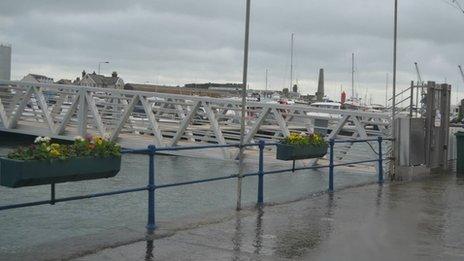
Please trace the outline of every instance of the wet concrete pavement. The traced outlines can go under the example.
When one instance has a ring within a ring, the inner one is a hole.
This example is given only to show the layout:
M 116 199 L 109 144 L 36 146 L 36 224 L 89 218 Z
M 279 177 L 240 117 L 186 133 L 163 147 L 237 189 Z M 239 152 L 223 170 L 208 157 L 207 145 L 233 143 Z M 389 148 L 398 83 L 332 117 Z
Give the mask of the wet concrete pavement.
M 153 240 L 143 241 L 113 248 L 104 249 L 92 254 L 75 259 L 80 261 L 113 260 L 285 260 L 289 259 L 304 260 L 464 260 L 464 180 L 459 180 L 451 176 L 442 176 L 413 182 L 390 184 L 382 186 L 370 185 L 346 189 L 332 194 L 324 194 L 296 202 L 243 211 L 218 223 L 208 224 L 177 232 L 169 236 Z

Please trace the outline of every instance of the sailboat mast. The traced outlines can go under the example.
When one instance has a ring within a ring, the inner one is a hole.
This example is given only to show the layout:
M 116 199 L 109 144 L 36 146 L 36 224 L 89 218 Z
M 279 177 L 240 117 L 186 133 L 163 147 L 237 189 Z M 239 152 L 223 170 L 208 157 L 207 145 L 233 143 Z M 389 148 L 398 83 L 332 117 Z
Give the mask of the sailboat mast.
M 291 55 L 290 60 L 291 58 L 290 65 L 290 86 L 289 90 L 291 91 L 293 86 L 293 56 L 294 50 L 293 52 L 294 44 L 294 33 L 292 33 L 291 36 Z
M 464 84 L 464 72 L 461 66 L 462 65 L 458 65 L 458 68 L 460 72 L 463 82 Z M 459 95 L 458 88 L 457 86 L 456 88 L 457 96 Z M 459 98 L 458 100 L 458 105 L 459 103 Z
M 355 74 L 354 65 L 354 53 L 352 53 L 352 84 L 351 82 L 352 88 L 352 96 L 351 94 L 352 101 L 355 97 L 354 81 L 354 72 Z
M 389 79 L 389 75 L 390 74 L 386 73 L 386 81 L 385 92 L 386 90 L 385 97 L 385 108 L 389 107 L 388 106 L 388 89 Z
M 267 92 L 268 88 L 268 68 L 266 68 L 265 71 L 265 89 Z

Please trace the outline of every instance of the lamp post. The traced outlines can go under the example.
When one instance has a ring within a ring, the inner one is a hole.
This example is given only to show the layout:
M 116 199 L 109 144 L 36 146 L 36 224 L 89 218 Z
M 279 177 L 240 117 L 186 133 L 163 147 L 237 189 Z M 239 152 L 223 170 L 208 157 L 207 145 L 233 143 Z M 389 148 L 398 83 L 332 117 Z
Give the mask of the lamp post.
M 395 139 L 393 142 L 392 157 L 390 166 L 390 170 L 391 178 L 395 177 L 396 166 L 397 160 L 396 155 L 397 157 L 397 146 L 398 144 L 396 140 L 396 127 L 395 121 L 396 111 L 396 94 L 397 60 L 397 40 L 398 8 L 398 0 L 394 0 L 394 27 L 393 60 L 393 71 L 392 90 L 393 94 L 392 95 L 392 121 L 391 125 L 392 129 L 391 134 L 392 132 L 392 138 Z
M 103 61 L 105 62 L 98 62 L 98 73 L 100 76 L 100 70 L 101 64 L 109 64 L 109 62 L 107 61 Z
M 241 207 L 242 181 L 243 175 L 243 160 L 244 147 L 243 149 L 245 130 L 245 122 L 246 104 L 246 100 L 247 92 L 246 94 L 247 84 L 247 77 L 248 61 L 249 39 L 250 12 L 250 8 L 251 0 L 246 0 L 246 12 L 245 31 L 244 46 L 243 69 L 242 94 L 241 109 L 241 116 L 240 137 L 239 160 L 239 172 L 237 180 L 237 200 L 236 209 L 240 211 Z

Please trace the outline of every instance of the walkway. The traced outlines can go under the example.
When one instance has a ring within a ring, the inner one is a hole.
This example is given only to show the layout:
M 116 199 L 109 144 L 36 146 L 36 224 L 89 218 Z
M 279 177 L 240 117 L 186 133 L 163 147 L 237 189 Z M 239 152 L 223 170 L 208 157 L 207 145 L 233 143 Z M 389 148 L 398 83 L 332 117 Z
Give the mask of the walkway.
M 76 259 L 76 261 L 119 260 L 285 260 L 289 259 L 310 260 L 464 260 L 464 180 L 457 180 L 451 176 L 444 176 L 401 184 L 386 185 L 382 187 L 371 185 L 338 191 L 333 195 L 325 194 L 308 199 L 288 204 L 265 207 L 263 211 L 255 210 L 248 210 L 217 223 L 204 225 L 178 232 L 172 235 L 151 241 L 145 241 L 99 251 L 93 254 Z
M 31 83 L 0 80 L 0 131 L 38 136 L 47 136 L 58 139 L 73 140 L 75 136 L 88 134 L 106 136 L 128 148 L 138 148 L 152 143 L 158 147 L 169 147 L 178 145 L 182 142 L 205 144 L 232 144 L 240 141 L 241 104 L 240 100 L 149 92 L 55 84 Z M 346 139 L 359 138 L 364 139 L 370 136 L 388 136 L 388 129 L 391 115 L 387 113 L 369 112 L 312 107 L 305 105 L 287 105 L 259 102 L 247 102 L 244 143 L 250 143 L 257 140 L 277 141 L 289 135 L 291 131 L 299 132 L 303 131 L 330 130 L 329 138 Z M 236 157 L 224 153 L 223 158 L 228 159 Z M 349 145 L 343 151 L 342 156 L 351 150 Z

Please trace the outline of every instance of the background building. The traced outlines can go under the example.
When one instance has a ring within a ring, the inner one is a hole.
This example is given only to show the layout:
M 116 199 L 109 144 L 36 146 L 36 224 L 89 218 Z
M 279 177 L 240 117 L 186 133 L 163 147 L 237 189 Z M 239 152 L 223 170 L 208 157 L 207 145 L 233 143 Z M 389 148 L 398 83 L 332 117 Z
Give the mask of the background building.
M 163 93 L 176 94 L 184 95 L 201 96 L 206 96 L 218 98 L 227 97 L 231 96 L 227 92 L 219 90 L 210 90 L 206 88 L 194 88 L 174 86 L 156 85 L 150 84 L 146 84 L 128 83 L 124 85 L 124 89 L 129 90 L 143 91 Z
M 10 80 L 11 78 L 11 47 L 10 45 L 0 44 L 0 79 L 3 80 Z
M 209 82 L 211 83 L 191 83 L 185 84 L 184 88 L 185 87 L 187 88 L 198 89 L 202 89 L 215 90 L 233 93 L 240 93 L 241 89 L 242 89 L 242 85 L 238 83 L 213 83 Z
M 82 79 L 79 79 L 78 82 L 76 80 L 76 84 L 83 86 L 97 87 L 106 88 L 123 89 L 124 87 L 124 83 L 123 79 L 118 76 L 117 72 L 113 72 L 111 76 L 110 77 L 102 75 L 97 74 L 94 72 L 90 74 L 83 71 L 82 74 Z
M 61 79 L 58 81 L 54 83 L 58 84 L 71 85 L 73 84 L 72 80 L 66 79 Z
M 54 83 L 54 82 L 53 78 L 48 77 L 43 75 L 33 74 L 29 74 L 25 76 L 20 80 L 23 82 L 41 83 Z

